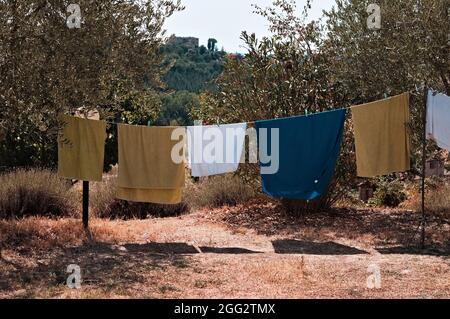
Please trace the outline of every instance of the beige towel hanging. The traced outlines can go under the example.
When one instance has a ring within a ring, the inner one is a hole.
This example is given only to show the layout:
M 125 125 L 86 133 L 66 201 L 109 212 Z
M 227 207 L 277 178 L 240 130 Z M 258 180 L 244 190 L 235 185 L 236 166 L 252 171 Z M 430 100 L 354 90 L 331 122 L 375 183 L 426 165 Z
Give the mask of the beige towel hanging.
M 156 203 L 165 204 L 176 204 L 181 202 L 182 191 L 185 181 L 185 169 L 184 162 L 178 163 L 174 162 L 171 155 L 173 148 L 181 141 L 177 140 L 172 140 L 172 134 L 175 129 L 182 129 L 178 127 L 155 127 L 135 126 L 119 124 L 118 127 L 119 151 L 119 159 L 118 198 L 131 201 Z M 185 130 L 183 129 L 183 140 L 185 137 Z

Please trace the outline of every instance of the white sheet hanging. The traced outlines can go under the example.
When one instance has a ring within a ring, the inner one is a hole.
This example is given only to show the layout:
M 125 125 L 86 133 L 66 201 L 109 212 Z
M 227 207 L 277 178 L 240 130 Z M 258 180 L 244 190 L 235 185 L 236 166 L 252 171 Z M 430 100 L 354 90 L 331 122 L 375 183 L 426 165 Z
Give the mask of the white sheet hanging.
M 450 97 L 444 94 L 438 93 L 434 93 L 430 90 L 428 94 L 427 103 L 427 122 L 426 131 L 428 139 L 434 139 L 439 147 L 450 151 Z
M 238 169 L 244 147 L 247 123 L 240 123 L 238 124 L 217 125 L 203 126 L 191 126 L 187 127 L 187 140 L 188 162 L 192 177 L 202 177 L 222 174 L 234 172 Z

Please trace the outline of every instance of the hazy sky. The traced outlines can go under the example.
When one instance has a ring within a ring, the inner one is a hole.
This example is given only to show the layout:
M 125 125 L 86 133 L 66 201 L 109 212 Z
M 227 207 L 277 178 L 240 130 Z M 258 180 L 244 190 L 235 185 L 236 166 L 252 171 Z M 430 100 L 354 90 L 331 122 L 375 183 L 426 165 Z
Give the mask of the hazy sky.
M 273 0 L 182 0 L 185 10 L 177 13 L 168 19 L 166 23 L 166 27 L 168 35 L 175 34 L 178 36 L 192 36 L 200 38 L 200 44 L 206 45 L 208 38 L 213 38 L 217 39 L 219 48 L 224 47 L 227 52 L 244 52 L 240 35 L 242 31 L 254 32 L 259 38 L 268 34 L 266 20 L 253 13 L 253 8 L 250 4 L 257 4 L 261 6 L 269 6 Z M 320 17 L 323 9 L 330 9 L 336 0 L 313 0 L 312 9 L 310 15 L 310 19 L 316 19 Z M 303 9 L 306 0 L 296 0 L 299 10 Z

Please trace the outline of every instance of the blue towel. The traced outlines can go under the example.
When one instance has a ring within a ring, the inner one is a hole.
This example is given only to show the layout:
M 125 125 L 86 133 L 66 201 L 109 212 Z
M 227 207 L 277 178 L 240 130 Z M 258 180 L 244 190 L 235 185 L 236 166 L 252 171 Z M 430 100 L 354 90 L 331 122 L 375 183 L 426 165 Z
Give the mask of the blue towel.
M 333 176 L 335 165 L 340 152 L 343 131 L 346 113 L 346 109 L 342 109 L 302 116 L 254 122 L 258 133 L 258 145 L 260 152 L 260 163 L 263 192 L 272 197 L 277 198 L 313 200 L 325 192 Z M 270 163 L 261 163 L 261 152 L 270 156 L 272 150 L 276 150 L 276 145 L 272 145 L 272 135 L 277 133 L 270 130 L 279 128 L 279 170 L 273 174 L 263 174 L 263 168 L 270 167 Z M 261 132 L 263 128 L 267 129 L 267 139 L 261 139 Z

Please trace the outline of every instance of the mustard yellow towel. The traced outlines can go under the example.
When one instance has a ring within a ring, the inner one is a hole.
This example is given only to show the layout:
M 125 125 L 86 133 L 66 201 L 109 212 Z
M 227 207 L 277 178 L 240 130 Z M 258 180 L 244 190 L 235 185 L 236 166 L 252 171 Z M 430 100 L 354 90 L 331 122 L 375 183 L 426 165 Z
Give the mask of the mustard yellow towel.
M 175 129 L 183 130 L 183 139 L 185 134 L 184 129 L 173 127 L 149 127 L 141 126 L 119 125 L 118 128 L 119 152 L 119 157 L 118 198 L 131 201 L 156 203 L 165 204 L 178 204 L 181 200 L 181 191 L 184 186 L 185 178 L 185 171 L 184 162 L 177 163 L 172 160 L 172 149 L 181 141 L 177 140 L 172 140 L 172 134 Z
M 102 121 L 83 119 L 66 115 L 62 115 L 61 119 L 64 125 L 61 132 L 58 137 L 58 174 L 64 178 L 81 180 L 86 181 L 101 181 L 104 164 L 104 156 L 106 133 L 106 122 Z
M 383 100 L 362 105 L 352 107 L 352 111 L 355 139 L 358 177 L 373 177 L 398 172 L 403 172 L 410 169 L 410 144 L 408 130 L 409 116 L 409 94 L 406 93 Z

